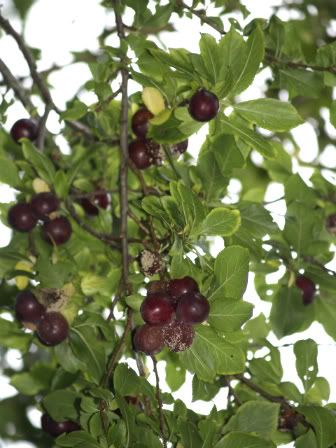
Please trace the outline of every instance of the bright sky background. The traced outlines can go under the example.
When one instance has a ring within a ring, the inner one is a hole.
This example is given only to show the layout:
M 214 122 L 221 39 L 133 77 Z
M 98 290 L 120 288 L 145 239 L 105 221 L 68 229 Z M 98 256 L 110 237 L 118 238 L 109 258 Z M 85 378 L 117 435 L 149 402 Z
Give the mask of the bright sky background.
M 98 0 L 38 0 L 30 11 L 25 31 L 25 37 L 30 45 L 42 49 L 42 58 L 38 65 L 39 70 L 46 69 L 53 64 L 64 65 L 71 62 L 71 51 L 94 50 L 98 48 L 97 37 L 105 25 L 114 26 L 113 14 L 106 15 Z M 320 324 L 314 323 L 309 330 L 294 336 L 283 338 L 281 344 L 293 343 L 297 340 L 310 337 L 319 343 L 319 375 L 327 378 L 331 386 L 331 401 L 336 401 L 336 387 L 330 363 L 330 359 L 336 359 L 336 344 L 324 331 Z M 68 67 L 51 75 L 49 79 L 53 87 L 52 94 L 57 105 L 62 108 L 65 104 L 91 76 L 88 68 L 81 63 Z M 182 45 L 191 51 L 197 52 L 200 32 L 208 32 L 218 37 L 214 31 L 207 26 L 201 27 L 198 19 L 179 19 L 176 23 L 177 33 L 161 33 L 161 39 L 167 47 L 178 47 Z M 28 69 L 14 42 L 10 37 L 5 36 L 0 39 L 0 54 L 16 76 L 29 75 Z M 302 150 L 301 156 L 305 162 L 313 161 L 318 152 L 316 136 L 312 126 L 306 123 L 292 131 Z M 174 396 L 182 399 L 191 409 L 207 414 L 215 403 L 220 409 L 226 406 L 227 389 L 223 389 L 213 402 L 191 402 L 191 393 L 190 374 L 188 374 L 188 381 Z M 268 18 L 272 13 L 272 6 L 282 4 L 282 0 L 245 0 L 244 3 L 252 13 L 248 21 L 253 17 L 261 17 Z M 301 384 L 297 382 L 293 352 L 291 347 L 285 347 L 280 349 L 285 370 L 284 380 L 296 381 L 301 390 Z M 253 86 L 241 95 L 241 100 L 254 99 L 262 96 L 263 84 L 270 73 L 268 68 L 257 76 Z M 261 312 L 269 315 L 270 305 L 258 299 L 253 286 L 252 275 L 244 298 L 254 303 L 256 316 Z M 16 120 L 28 116 L 22 106 L 18 103 L 10 108 L 6 128 L 9 129 Z M 285 203 L 281 201 L 269 206 L 275 220 L 282 227 L 284 223 Z M 199 133 L 191 138 L 188 150 L 196 157 L 206 132 L 205 126 Z M 16 390 L 8 384 L 8 380 L 0 375 L 0 399 L 16 394 Z M 267 193 L 265 200 L 273 200 L 282 196 L 283 192 L 281 184 L 272 183 Z M 0 202 L 9 202 L 14 199 L 14 193 L 6 186 L 0 184 Z M 61 128 L 55 113 L 51 113 L 47 125 L 49 132 L 59 133 Z M 20 369 L 21 364 L 20 355 L 16 350 L 10 350 L 6 359 L 14 367 Z M 0 247 L 6 246 L 10 239 L 11 230 L 0 224 Z M 330 167 L 336 167 L 336 147 L 330 147 L 323 157 L 334 162 Z M 0 441 L 0 447 L 27 448 L 34 446 L 28 443 L 4 443 Z M 235 199 L 240 187 L 239 182 L 232 180 L 229 189 L 230 196 Z M 91 93 L 80 94 L 80 99 L 88 104 L 96 101 L 95 95 Z M 4 16 L 9 16 L 11 11 L 11 0 L 2 0 Z M 162 390 L 169 391 L 164 382 L 164 362 L 159 362 Z M 39 425 L 40 412 L 32 410 L 29 416 L 34 424 Z M 298 171 L 307 182 L 312 172 L 311 168 L 304 168 Z M 222 249 L 224 243 L 218 238 L 214 247 L 214 255 Z M 65 152 L 68 148 L 65 141 L 60 134 L 57 141 Z M 285 21 L 289 18 L 287 10 L 280 10 L 277 15 Z M 271 274 L 269 278 L 270 283 L 275 283 L 279 279 L 279 274 Z M 132 81 L 130 85 L 131 93 L 140 88 Z M 331 125 L 326 129 L 331 135 L 336 135 L 335 129 Z M 275 336 L 271 336 L 270 340 L 275 346 L 280 344 Z M 12 23 L 19 31 L 20 25 L 18 20 L 12 19 Z M 109 44 L 118 44 L 118 38 L 110 39 Z M 131 15 L 125 18 L 125 23 L 131 23 Z M 329 171 L 327 179 L 336 181 Z M 35 97 L 35 104 L 41 106 L 41 101 Z M 238 21 L 243 22 L 242 16 L 237 14 Z M 335 269 L 335 261 L 328 266 Z M 291 18 L 300 18 L 296 12 Z M 154 385 L 154 378 L 151 374 L 150 380 Z M 295 446 L 289 443 L 286 448 Z M 114 88 L 119 83 L 113 83 Z

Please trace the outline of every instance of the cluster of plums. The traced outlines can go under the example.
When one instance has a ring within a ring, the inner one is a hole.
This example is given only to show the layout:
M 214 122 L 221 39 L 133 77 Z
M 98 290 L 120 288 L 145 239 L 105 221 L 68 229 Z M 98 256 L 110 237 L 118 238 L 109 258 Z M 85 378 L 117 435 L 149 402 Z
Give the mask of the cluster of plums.
M 19 293 L 16 298 L 15 311 L 17 319 L 24 324 L 33 324 L 34 328 L 36 328 L 36 333 L 40 341 L 44 344 L 49 346 L 53 346 L 57 345 L 67 338 L 69 331 L 69 326 L 67 321 L 63 315 L 59 312 L 53 311 L 49 311 L 39 302 L 34 294 L 31 291 L 27 290 Z
M 50 219 L 50 214 L 57 211 L 60 206 L 60 201 L 52 192 L 43 192 L 35 195 L 32 199 L 30 203 L 17 203 L 9 209 L 8 216 L 8 221 L 11 227 L 16 230 L 22 232 L 29 232 L 35 227 L 39 220 L 43 221 L 42 230 L 44 238 L 49 242 L 56 245 L 62 245 L 70 239 L 72 232 L 72 228 L 70 222 L 66 217 L 60 216 Z
M 141 108 L 133 115 L 131 124 L 133 132 L 138 137 L 129 144 L 129 157 L 138 169 L 144 169 L 154 164 L 160 165 L 162 161 L 160 151 L 160 145 L 155 141 L 146 138 L 149 126 L 149 120 L 154 116 L 146 107 Z M 219 109 L 219 102 L 217 96 L 205 89 L 201 89 L 192 96 L 189 103 L 189 113 L 196 121 L 205 122 L 212 120 L 217 114 Z M 172 146 L 171 150 L 173 154 L 181 154 L 186 151 L 188 144 L 188 139 Z
M 296 279 L 296 286 L 301 290 L 303 303 L 304 305 L 308 305 L 312 303 L 313 302 L 316 290 L 316 286 L 314 282 L 310 279 L 307 277 L 303 275 L 298 275 Z
M 168 282 L 155 281 L 151 283 L 148 289 L 147 296 L 143 302 L 140 311 L 145 324 L 137 328 L 134 335 L 133 342 L 135 350 L 143 352 L 149 355 L 153 355 L 161 351 L 165 345 L 172 351 L 176 352 L 183 351 L 190 347 L 193 341 L 194 335 L 193 325 L 204 322 L 208 318 L 209 312 L 209 303 L 205 297 L 200 294 L 196 281 L 190 277 L 186 277 L 178 279 L 173 279 Z

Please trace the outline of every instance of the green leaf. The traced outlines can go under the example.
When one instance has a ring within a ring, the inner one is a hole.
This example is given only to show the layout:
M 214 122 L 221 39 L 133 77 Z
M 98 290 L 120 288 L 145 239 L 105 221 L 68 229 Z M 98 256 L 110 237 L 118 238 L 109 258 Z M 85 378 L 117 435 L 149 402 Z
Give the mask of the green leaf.
M 194 422 L 180 418 L 179 417 L 178 424 L 178 428 L 179 432 L 181 435 L 182 442 L 184 447 L 202 448 L 202 441 L 197 428 Z
M 219 253 L 216 259 L 214 267 L 216 283 L 216 287 L 208 299 L 213 300 L 218 298 L 227 297 L 240 298 L 243 294 L 246 288 L 249 269 L 249 255 L 248 250 L 240 246 L 229 246 Z
M 258 25 L 250 35 L 245 45 L 243 54 L 237 54 L 236 58 L 240 57 L 243 62 L 243 66 L 241 68 L 239 73 L 233 73 L 233 78 L 234 82 L 230 93 L 233 94 L 237 94 L 245 90 L 252 82 L 259 69 L 259 68 L 264 56 L 264 38 L 263 33 Z
M 297 174 L 292 174 L 288 179 L 285 184 L 285 193 L 286 203 L 289 204 L 296 202 L 313 206 L 315 205 L 318 197 L 316 193 L 312 188 L 308 187 L 301 177 Z
M 105 360 L 106 362 L 105 350 L 102 344 L 100 344 L 95 332 L 94 327 L 88 323 L 88 324 L 83 323 L 76 326 L 72 326 L 70 332 L 70 345 L 73 352 L 78 359 L 86 364 L 87 373 L 96 384 L 99 384 L 105 368 Z
M 64 171 L 58 170 L 55 176 L 54 185 L 54 187 L 55 191 L 58 197 L 64 199 L 67 197 L 69 189 L 69 182 L 67 176 Z
M 71 106 L 70 108 L 69 108 L 61 114 L 61 118 L 65 120 L 77 120 L 81 118 L 87 113 L 88 109 L 85 103 L 82 102 L 78 100 L 75 100 Z
M 297 410 L 304 415 L 309 423 L 313 426 L 316 437 L 317 443 L 317 448 L 328 448 L 336 442 L 336 420 L 334 415 L 328 410 L 324 408 L 315 406 L 302 406 Z
M 228 431 L 239 432 L 252 433 L 265 438 L 270 438 L 273 432 L 277 430 L 280 405 L 276 403 L 271 403 L 264 401 L 255 401 L 251 400 L 241 405 L 234 416 L 229 421 L 224 429 L 227 433 Z
M 192 346 L 184 352 L 179 354 L 180 359 L 184 367 L 197 374 L 200 379 L 205 381 L 212 382 L 216 373 L 225 375 L 238 373 L 244 371 L 245 360 L 245 356 L 242 350 L 226 341 L 220 337 L 209 327 L 203 326 L 199 326 L 196 331 L 196 335 Z
M 137 392 L 137 388 L 133 386 L 138 382 L 138 377 L 134 370 L 130 368 L 125 364 L 121 364 L 116 367 L 114 374 L 114 386 L 117 392 L 123 396 L 127 395 L 131 395 Z
M 261 438 L 251 434 L 245 434 L 241 432 L 235 432 L 229 434 L 224 437 L 216 444 L 214 448 L 276 448 L 276 445 L 272 442 Z
M 294 344 L 294 353 L 296 357 L 296 369 L 299 376 L 303 384 L 306 391 L 312 386 L 315 381 L 318 371 L 317 357 L 318 353 L 317 346 L 316 342 L 311 339 L 299 341 Z
M 204 234 L 208 236 L 216 235 L 221 236 L 230 236 L 237 231 L 240 225 L 240 213 L 238 210 L 234 210 L 226 208 L 215 208 L 208 214 L 203 222 L 200 233 Z
M 0 318 L 0 345 L 6 347 L 10 348 L 14 348 L 24 353 L 27 351 L 32 340 L 32 336 L 24 333 L 19 327 L 17 322 L 11 322 L 5 319 Z
M 309 430 L 309 431 L 296 439 L 295 446 L 297 448 L 318 448 L 316 437 L 316 436 L 312 430 Z
M 322 300 L 316 301 L 316 317 L 318 321 L 322 324 L 325 330 L 332 338 L 336 340 L 336 329 L 335 325 L 336 317 L 336 299 L 335 294 L 324 294 Z
M 310 98 L 318 98 L 322 89 L 323 85 L 323 79 L 321 74 L 316 72 L 304 70 L 296 69 L 279 69 L 280 77 L 280 85 L 288 90 L 290 99 L 300 95 Z
M 119 364 L 116 368 L 114 374 L 114 386 L 117 393 L 123 396 L 129 395 L 130 396 L 136 396 L 142 394 L 146 396 L 154 399 L 154 395 L 153 390 L 149 383 L 143 378 L 138 376 L 134 370 L 129 367 L 125 364 Z
M 239 207 L 241 218 L 241 227 L 248 231 L 251 236 L 259 239 L 268 234 L 276 233 L 279 230 L 277 226 L 274 222 L 272 217 L 269 211 L 265 209 L 262 205 L 254 202 L 240 201 Z
M 117 394 L 116 393 L 117 402 L 119 406 L 124 422 L 126 425 L 126 439 L 124 444 L 125 448 L 129 447 L 132 439 L 138 437 L 135 437 L 136 433 L 135 426 L 135 417 L 133 409 L 129 406 L 127 406 L 127 404 L 123 397 L 122 397 Z
M 330 396 L 330 387 L 329 383 L 325 378 L 321 377 L 317 377 L 314 383 L 306 394 L 305 397 L 307 403 L 318 404 L 316 405 L 321 405 L 323 401 L 328 401 Z
M 55 169 L 52 163 L 48 157 L 44 154 L 36 149 L 32 143 L 27 140 L 22 141 L 22 148 L 23 154 L 25 158 L 34 168 L 37 172 L 39 176 L 49 184 L 53 185 L 55 174 Z
M 83 448 L 87 447 L 94 448 L 99 448 L 102 446 L 97 443 L 94 437 L 87 432 L 83 431 L 75 431 L 68 434 L 63 434 L 61 437 L 57 438 L 57 445 L 63 447 L 71 447 Z
M 199 47 L 200 45 L 200 51 L 204 64 L 206 72 L 207 71 L 209 80 L 212 84 L 216 83 L 220 73 L 222 64 L 221 58 L 219 57 L 218 50 L 218 46 L 216 41 L 214 37 L 208 34 L 203 34 L 200 40 Z
M 173 392 L 177 390 L 184 384 L 186 376 L 186 370 L 182 367 L 178 361 L 177 355 L 170 353 L 169 359 L 167 359 L 166 368 L 166 381 L 169 387 Z
M 156 8 L 155 14 L 152 15 L 142 23 L 142 28 L 160 28 L 164 26 L 168 23 L 170 17 L 173 11 L 173 4 L 169 3 L 169 4 L 161 6 L 158 4 Z
M 12 376 L 11 381 L 11 385 L 15 387 L 19 392 L 25 395 L 34 395 L 41 391 L 48 389 L 50 386 L 52 378 L 54 374 L 54 369 L 48 365 L 40 363 L 35 363 L 32 367 L 30 372 L 25 372 L 16 374 Z
M 218 331 L 223 333 L 236 331 L 240 329 L 244 322 L 245 322 L 252 316 L 253 306 L 252 304 L 239 300 L 223 298 L 224 299 L 219 298 L 212 301 L 208 321 L 211 326 Z
M 240 103 L 234 106 L 235 111 L 239 113 L 245 119 L 263 128 L 273 131 L 287 131 L 303 123 L 302 119 L 295 108 L 289 103 L 270 98 L 263 98 Z
M 184 219 L 187 225 L 185 231 L 191 235 L 189 236 L 197 235 L 205 217 L 205 208 L 202 203 L 198 197 L 190 188 L 187 188 L 181 181 L 170 184 L 171 193 L 177 204 L 181 204 L 181 211 L 184 217 Z
M 59 421 L 63 421 L 68 419 L 76 421 L 78 417 L 77 410 L 77 403 L 80 397 L 77 393 L 68 389 L 60 389 L 50 393 L 44 397 L 42 402 L 44 407 L 48 413 L 54 420 Z
M 152 124 L 148 132 L 148 136 L 155 140 L 156 142 L 164 144 L 171 144 L 178 143 L 184 140 L 196 132 L 202 127 L 204 123 L 197 122 L 191 117 L 186 108 L 181 107 L 176 109 L 164 123 L 157 125 Z
M 217 394 L 218 393 L 220 389 L 220 385 L 218 384 L 213 384 L 200 380 L 197 375 L 194 375 L 192 382 L 192 397 L 193 401 L 201 400 L 208 401 L 212 400 Z
M 34 0 L 13 0 L 14 4 L 20 15 L 21 19 L 25 19 L 26 16 L 29 10 L 33 4 L 34 2 Z
M 81 283 L 81 288 L 84 294 L 89 296 L 96 294 L 101 294 L 105 296 L 110 296 L 115 292 L 118 285 L 121 273 L 120 268 L 112 268 L 108 274 L 104 277 L 91 273 L 86 273 L 83 277 Z
M 311 211 L 311 207 L 307 205 L 299 203 L 293 203 L 287 207 L 286 222 L 283 234 L 285 238 L 293 247 L 297 252 L 299 257 L 304 254 L 307 245 L 307 241 L 314 241 L 318 239 L 324 224 L 324 216 L 321 210 L 316 209 L 313 214 Z
M 274 332 L 278 338 L 292 334 L 299 331 L 302 331 L 310 325 L 314 317 L 314 311 L 312 307 L 306 306 L 303 303 L 301 292 L 296 288 L 292 288 L 282 287 L 278 292 L 274 298 L 270 317 L 270 321 Z
M 272 346 L 268 343 L 265 344 L 270 351 L 269 355 L 265 358 L 255 358 L 250 361 L 250 366 L 251 374 L 257 378 L 261 382 L 278 384 L 279 385 L 283 376 L 283 371 L 280 356 L 279 350 Z
M 222 115 L 221 119 L 222 129 L 228 133 L 233 135 L 237 138 L 241 139 L 245 144 L 259 152 L 262 155 L 267 158 L 272 158 L 276 156 L 276 152 L 271 143 L 259 134 L 238 122 L 230 117 L 228 118 Z
M 53 288 L 62 288 L 66 282 L 67 283 L 73 272 L 76 267 L 69 261 L 61 261 L 53 265 L 48 257 L 43 255 L 39 256 L 37 262 L 34 267 L 37 273 L 37 276 L 40 282 L 40 287 Z
M 19 186 L 21 182 L 19 176 L 18 170 L 14 162 L 9 159 L 2 157 L 0 157 L 0 183 L 4 183 L 10 186 L 15 187 Z

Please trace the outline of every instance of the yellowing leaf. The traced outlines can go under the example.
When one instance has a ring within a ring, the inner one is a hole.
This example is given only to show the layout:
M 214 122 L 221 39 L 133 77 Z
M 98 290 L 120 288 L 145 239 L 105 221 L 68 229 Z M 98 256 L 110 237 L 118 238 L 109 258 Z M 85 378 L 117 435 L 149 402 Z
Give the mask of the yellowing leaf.
M 35 192 L 36 193 L 49 192 L 50 190 L 49 185 L 43 180 L 39 178 L 35 178 L 32 183 L 33 188 Z
M 155 115 L 156 115 L 163 111 L 165 108 L 164 98 L 159 90 L 153 87 L 145 87 L 143 90 L 142 95 L 142 99 L 145 105 L 148 109 L 151 112 Z
M 22 289 L 28 288 L 27 287 L 29 283 L 29 278 L 25 276 L 16 276 L 15 279 L 16 285 L 19 290 L 24 290 Z M 15 269 L 21 271 L 32 272 L 33 264 L 27 261 L 20 261 L 15 265 Z
M 156 125 L 160 125 L 164 123 L 168 120 L 172 113 L 172 110 L 170 109 L 165 109 L 153 118 L 150 121 L 151 124 Z

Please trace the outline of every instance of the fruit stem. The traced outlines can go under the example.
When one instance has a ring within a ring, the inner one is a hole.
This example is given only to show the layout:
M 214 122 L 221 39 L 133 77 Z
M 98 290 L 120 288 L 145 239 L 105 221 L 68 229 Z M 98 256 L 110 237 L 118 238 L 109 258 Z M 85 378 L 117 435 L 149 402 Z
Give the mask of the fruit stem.
M 159 376 L 157 368 L 157 361 L 155 357 L 156 356 L 151 356 L 151 357 L 153 364 L 153 368 L 156 380 L 156 396 L 158 404 L 159 419 L 161 436 L 163 443 L 164 448 L 167 448 L 167 441 L 165 437 L 165 428 L 166 428 L 163 410 L 163 406 L 161 394 L 160 383 Z

